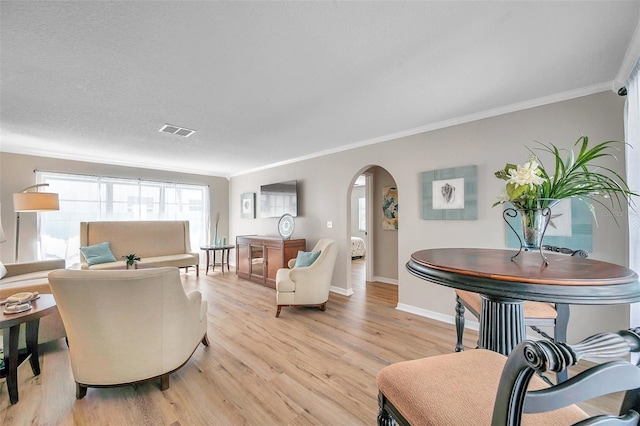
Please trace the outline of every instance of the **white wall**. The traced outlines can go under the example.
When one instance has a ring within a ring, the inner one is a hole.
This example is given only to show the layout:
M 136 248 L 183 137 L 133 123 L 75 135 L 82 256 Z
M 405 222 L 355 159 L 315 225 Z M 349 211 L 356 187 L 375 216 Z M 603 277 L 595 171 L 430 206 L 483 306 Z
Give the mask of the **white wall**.
M 421 249 L 439 247 L 472 247 L 505 248 L 505 229 L 500 208 L 490 207 L 503 190 L 503 183 L 492 175 L 507 162 L 524 163 L 528 154 L 525 146 L 534 146 L 535 139 L 569 148 L 581 134 L 588 135 L 592 141 L 623 140 L 623 99 L 611 91 L 407 137 L 243 175 L 232 177 L 230 185 L 230 232 L 233 237 L 244 234 L 277 235 L 277 219 L 240 219 L 240 194 L 244 192 L 258 192 L 261 184 L 297 179 L 300 185 L 300 209 L 293 238 L 306 238 L 310 247 L 321 237 L 333 238 L 341 242 L 332 284 L 349 292 L 350 285 L 348 241 L 350 237 L 347 231 L 351 208 L 348 192 L 356 177 L 371 166 L 377 165 L 387 170 L 397 184 L 399 197 L 398 265 L 399 305 L 405 309 L 432 316 L 443 315 L 452 318 L 454 306 L 453 290 L 415 278 L 403 267 L 413 252 Z M 437 221 L 421 219 L 421 197 L 420 172 L 468 165 L 477 164 L 479 198 L 478 221 Z M 569 339 L 576 340 L 598 331 L 615 330 L 628 326 L 628 306 L 572 306 Z M 627 265 L 627 226 L 626 211 L 619 219 L 620 227 L 602 211 L 598 211 L 599 226 L 593 229 L 594 240 L 592 258 Z M 624 176 L 624 153 L 620 152 L 619 163 L 610 165 Z M 325 221 L 332 221 L 334 227 L 327 229 Z
M 210 206 L 212 225 L 216 213 L 220 211 L 219 235 L 228 235 L 228 216 L 229 208 L 228 201 L 229 181 L 225 178 L 118 166 L 113 166 L 105 164 L 89 163 L 6 153 L 0 153 L 0 189 L 1 215 L 2 225 L 8 241 L 0 244 L 0 259 L 6 263 L 13 262 L 15 245 L 15 216 L 12 197 L 14 193 L 36 183 L 36 178 L 34 170 L 128 178 L 204 185 L 208 185 L 210 189 Z M 20 232 L 20 261 L 36 260 L 36 231 L 37 213 L 25 213 L 21 215 Z M 193 249 L 197 250 L 196 242 L 192 242 Z

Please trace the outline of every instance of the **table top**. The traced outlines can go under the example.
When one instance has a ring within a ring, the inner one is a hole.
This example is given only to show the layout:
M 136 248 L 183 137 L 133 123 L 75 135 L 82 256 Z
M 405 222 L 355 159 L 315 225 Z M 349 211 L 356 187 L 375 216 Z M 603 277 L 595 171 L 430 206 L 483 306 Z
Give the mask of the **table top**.
M 229 249 L 234 249 L 235 247 L 235 245 L 208 245 L 206 246 L 201 246 L 200 249 L 203 250 L 210 250 Z
M 4 314 L 4 304 L 0 310 L 0 328 L 7 328 L 33 320 L 54 312 L 57 308 L 53 295 L 49 294 L 40 294 L 39 298 L 30 302 L 32 306 L 32 310 L 14 314 Z
M 512 262 L 511 257 L 515 254 L 515 250 L 505 250 L 470 248 L 440 248 L 414 252 L 406 266 L 409 272 L 423 279 L 454 288 L 472 291 L 490 296 L 513 298 L 513 299 L 578 304 L 616 304 L 640 302 L 640 283 L 635 272 L 625 267 L 611 263 L 559 254 L 545 254 L 550 264 L 544 267 L 539 252 L 521 252 Z

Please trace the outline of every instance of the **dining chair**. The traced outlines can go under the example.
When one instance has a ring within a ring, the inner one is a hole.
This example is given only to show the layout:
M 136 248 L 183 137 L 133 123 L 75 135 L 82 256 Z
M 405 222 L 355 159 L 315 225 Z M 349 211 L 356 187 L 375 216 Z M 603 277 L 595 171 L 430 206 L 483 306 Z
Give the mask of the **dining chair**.
M 381 369 L 376 377 L 379 409 L 377 425 L 424 425 L 437 426 L 470 424 L 479 425 L 510 426 L 514 425 L 637 424 L 640 419 L 640 368 L 625 359 L 629 353 L 640 351 L 640 327 L 615 333 L 601 333 L 590 337 L 575 345 L 545 340 L 521 342 L 508 356 L 484 349 L 454 353 L 395 363 Z M 592 398 L 627 390 L 619 411 L 611 414 L 588 414 L 576 405 Z M 581 360 L 595 357 L 607 362 L 599 364 L 589 363 L 584 371 L 557 385 L 548 386 L 539 376 L 547 372 L 558 372 L 576 364 Z
M 523 306 L 525 326 L 528 326 L 543 337 L 553 341 L 566 342 L 567 330 L 570 312 L 569 305 L 565 304 L 525 301 Z M 464 315 L 466 310 L 479 319 L 481 310 L 481 297 L 478 293 L 462 290 L 455 290 L 456 296 L 455 318 L 457 341 L 454 351 L 459 352 L 464 350 L 463 338 L 465 319 Z M 542 249 L 584 258 L 588 258 L 588 252 L 581 250 L 576 250 L 554 246 L 544 245 Z M 538 327 L 553 327 L 553 337 L 543 331 Z M 557 378 L 559 382 L 567 379 L 566 371 L 558 374 Z

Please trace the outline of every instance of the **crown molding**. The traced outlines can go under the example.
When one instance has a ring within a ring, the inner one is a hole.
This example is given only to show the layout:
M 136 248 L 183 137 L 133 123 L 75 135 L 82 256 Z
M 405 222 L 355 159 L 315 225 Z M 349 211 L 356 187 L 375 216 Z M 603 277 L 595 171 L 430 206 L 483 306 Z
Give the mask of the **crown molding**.
M 332 154 L 402 138 L 467 123 L 542 106 L 569 100 L 594 94 L 610 91 L 614 82 L 606 82 L 599 84 L 574 90 L 559 93 L 489 110 L 431 124 L 350 144 L 304 156 L 229 175 L 232 177 L 239 176 L 299 162 Z

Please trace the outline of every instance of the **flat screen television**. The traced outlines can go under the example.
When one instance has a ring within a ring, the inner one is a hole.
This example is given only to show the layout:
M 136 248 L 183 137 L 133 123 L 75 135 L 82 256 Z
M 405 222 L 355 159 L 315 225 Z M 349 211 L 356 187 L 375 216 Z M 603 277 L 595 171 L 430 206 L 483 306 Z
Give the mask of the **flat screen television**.
M 260 186 L 260 210 L 262 218 L 279 217 L 286 213 L 297 216 L 297 180 L 264 185 Z

